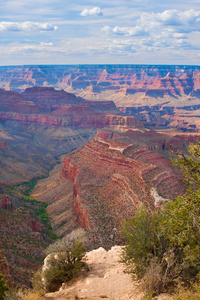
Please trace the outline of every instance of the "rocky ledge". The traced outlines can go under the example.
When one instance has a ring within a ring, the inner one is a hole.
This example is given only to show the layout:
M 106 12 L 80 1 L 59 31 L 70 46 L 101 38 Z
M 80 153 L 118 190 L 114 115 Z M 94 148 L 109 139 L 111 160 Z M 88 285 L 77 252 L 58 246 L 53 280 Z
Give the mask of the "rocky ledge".
M 119 246 L 114 246 L 108 251 L 102 248 L 97 249 L 87 253 L 85 257 L 86 262 L 89 268 L 88 272 L 82 275 L 74 281 L 69 283 L 64 283 L 59 291 L 54 293 L 49 293 L 45 295 L 45 299 L 50 300 L 68 300 L 83 299 L 88 300 L 113 299 L 129 300 L 127 299 L 141 300 L 144 295 L 143 294 L 140 285 L 140 283 L 136 281 L 132 281 L 131 275 L 124 273 L 125 266 L 119 262 L 121 253 L 123 248 Z M 158 300 L 171 300 L 168 296 L 163 294 L 158 297 Z

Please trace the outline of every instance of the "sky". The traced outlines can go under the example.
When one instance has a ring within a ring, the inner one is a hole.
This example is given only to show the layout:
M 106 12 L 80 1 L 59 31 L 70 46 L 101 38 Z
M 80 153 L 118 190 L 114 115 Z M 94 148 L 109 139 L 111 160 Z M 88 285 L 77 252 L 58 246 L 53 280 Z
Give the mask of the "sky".
M 0 65 L 60 64 L 162 64 L 185 65 L 200 65 L 200 0 L 193 0 L 187 1 L 177 0 L 64 0 L 0 0 Z

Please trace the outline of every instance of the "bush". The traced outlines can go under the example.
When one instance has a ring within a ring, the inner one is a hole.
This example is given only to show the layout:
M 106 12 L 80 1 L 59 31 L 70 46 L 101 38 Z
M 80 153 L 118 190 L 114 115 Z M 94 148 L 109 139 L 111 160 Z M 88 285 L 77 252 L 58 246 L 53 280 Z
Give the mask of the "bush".
M 28 289 L 24 290 L 16 290 L 14 289 L 6 293 L 5 300 L 42 300 L 45 298 L 38 293 L 33 291 Z
M 193 299 L 196 300 L 200 300 L 200 284 L 199 282 L 192 285 L 193 286 L 189 289 L 186 289 L 182 287 L 181 287 L 179 291 L 173 298 L 175 300 L 189 300 Z
M 151 236 L 151 232 L 149 216 L 148 212 L 145 207 L 141 205 L 137 210 L 134 218 L 130 218 L 128 221 L 122 220 L 122 235 L 126 238 L 127 242 L 123 250 L 122 262 L 126 264 L 127 268 L 126 271 L 131 274 L 137 279 L 141 279 L 144 275 L 149 264 L 149 260 L 151 259 L 152 245 Z
M 42 296 L 46 295 L 45 294 L 45 290 L 42 280 L 42 272 L 43 271 L 39 270 L 33 275 L 31 282 L 32 282 L 33 290 L 36 293 Z
M 122 262 L 127 265 L 126 271 L 132 273 L 135 277 L 139 279 L 143 278 L 143 285 L 146 293 L 156 294 L 166 291 L 168 287 L 175 286 L 180 282 L 190 286 L 196 281 L 200 272 L 200 191 L 194 189 L 200 186 L 200 165 L 198 159 L 200 155 L 200 142 L 196 145 L 191 145 L 190 150 L 194 157 L 184 157 L 176 161 L 184 169 L 189 188 L 185 195 L 179 197 L 174 201 L 170 201 L 164 204 L 158 209 L 151 214 L 145 206 L 139 206 L 134 218 L 122 222 L 122 235 L 126 238 L 127 242 L 122 255 Z
M 20 298 L 19 294 L 17 289 L 13 289 L 13 288 L 11 289 L 5 293 L 4 300 L 19 300 Z
M 48 255 L 46 259 L 46 265 L 44 265 L 42 273 L 43 281 L 47 292 L 53 292 L 59 289 L 59 288 L 63 282 L 66 282 L 72 279 L 77 275 L 84 265 L 84 263 L 82 260 L 86 250 L 85 246 L 81 238 L 80 237 L 76 238 L 69 238 L 64 240 L 60 240 L 49 246 L 47 253 Z
M 3 274 L 0 274 L 0 300 L 3 299 L 4 299 L 5 293 L 8 289 L 8 287 L 3 277 Z

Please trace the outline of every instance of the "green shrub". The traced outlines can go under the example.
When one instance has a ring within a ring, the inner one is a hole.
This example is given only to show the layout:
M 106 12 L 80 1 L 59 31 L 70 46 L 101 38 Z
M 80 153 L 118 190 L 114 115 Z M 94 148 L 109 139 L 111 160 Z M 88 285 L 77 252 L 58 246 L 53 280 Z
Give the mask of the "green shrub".
M 122 222 L 122 233 L 127 242 L 122 255 L 122 262 L 127 265 L 127 272 L 129 272 L 139 279 L 143 278 L 143 286 L 147 294 L 151 293 L 153 295 L 167 290 L 168 287 L 177 286 L 179 282 L 183 283 L 190 286 L 197 280 L 200 268 L 200 190 L 194 190 L 200 187 L 200 164 L 198 160 L 200 155 L 200 142 L 196 145 L 191 145 L 190 150 L 194 157 L 189 157 L 177 160 L 177 162 L 184 169 L 188 184 L 190 188 L 185 195 L 179 197 L 174 201 L 170 201 L 164 204 L 158 209 L 151 214 L 145 206 L 139 206 L 134 218 Z
M 18 290 L 14 289 L 6 293 L 5 300 L 43 300 L 44 298 L 44 296 L 37 292 L 33 291 L 29 289 L 21 290 L 23 289 Z
M 3 299 L 4 299 L 5 294 L 8 289 L 8 287 L 3 277 L 5 275 L 1 274 L 0 275 L 0 300 Z
M 43 271 L 39 270 L 33 275 L 31 282 L 32 282 L 33 290 L 36 293 L 42 296 L 44 296 L 45 292 L 44 286 L 42 280 L 42 272 Z
M 200 300 L 200 284 L 199 282 L 194 284 L 188 289 L 184 289 L 186 288 L 181 287 L 176 295 L 174 295 L 173 299 L 176 300 L 189 300 L 193 299 L 196 300 Z
M 82 260 L 86 250 L 86 248 L 81 238 L 72 239 L 60 240 L 49 246 L 48 251 L 47 249 L 47 254 L 49 254 L 47 258 L 47 265 L 45 269 L 43 269 L 42 275 L 45 286 L 47 292 L 53 292 L 59 289 L 59 288 L 63 282 L 66 282 L 72 279 L 77 275 L 84 265 L 84 263 Z

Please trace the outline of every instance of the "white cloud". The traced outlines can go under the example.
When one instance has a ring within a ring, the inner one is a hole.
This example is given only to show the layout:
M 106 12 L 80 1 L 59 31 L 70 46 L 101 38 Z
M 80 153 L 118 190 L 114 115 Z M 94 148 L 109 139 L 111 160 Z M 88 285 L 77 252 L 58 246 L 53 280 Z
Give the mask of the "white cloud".
M 112 28 L 108 26 L 103 27 L 102 30 L 109 34 L 112 33 L 112 34 L 130 36 L 141 36 L 145 35 L 158 33 L 158 34 L 166 32 L 173 34 L 175 38 L 184 38 L 181 34 L 194 32 L 200 32 L 200 11 L 195 11 L 192 9 L 185 11 L 180 11 L 173 9 L 175 10 L 167 10 L 161 13 L 142 13 L 140 17 L 137 20 L 135 26 L 129 27 L 122 27 L 116 26 Z
M 112 33 L 117 35 L 134 36 L 145 36 L 149 34 L 145 28 L 142 28 L 138 26 L 132 27 L 121 27 L 117 26 L 113 28 L 112 28 L 109 26 L 105 26 L 100 30 L 106 32 L 108 34 Z
M 0 22 L 0 31 L 52 31 L 57 30 L 57 26 L 54 26 L 48 23 L 43 23 L 27 21 L 25 22 Z
M 167 10 L 161 13 L 143 13 L 140 18 L 137 22 L 137 25 L 142 27 L 142 28 L 146 27 L 150 30 L 164 30 L 162 29 L 167 28 L 172 31 L 182 33 L 188 33 L 196 31 L 200 31 L 200 11 L 195 11 L 192 9 L 184 11 L 180 11 L 173 9 L 175 10 Z
M 131 27 L 123 27 L 117 26 L 113 27 L 105 26 L 100 30 L 109 35 L 122 36 L 123 40 L 128 37 L 132 37 L 137 43 L 141 48 L 141 50 L 148 51 L 159 51 L 163 48 L 170 49 L 195 50 L 199 50 L 200 44 L 197 39 L 196 42 L 193 38 L 193 42 L 189 38 L 191 33 L 195 34 L 200 33 L 200 11 L 195 11 L 191 9 L 184 11 L 180 11 L 173 9 L 175 10 L 167 10 L 161 13 L 142 13 L 139 18 L 135 20 L 135 25 Z M 119 46 L 127 51 L 133 48 L 129 47 L 125 47 Z
M 98 16 L 103 15 L 103 14 L 100 8 L 99 7 L 95 7 L 91 9 L 87 9 L 85 8 L 80 14 L 80 15 L 85 17 L 86 16 Z

